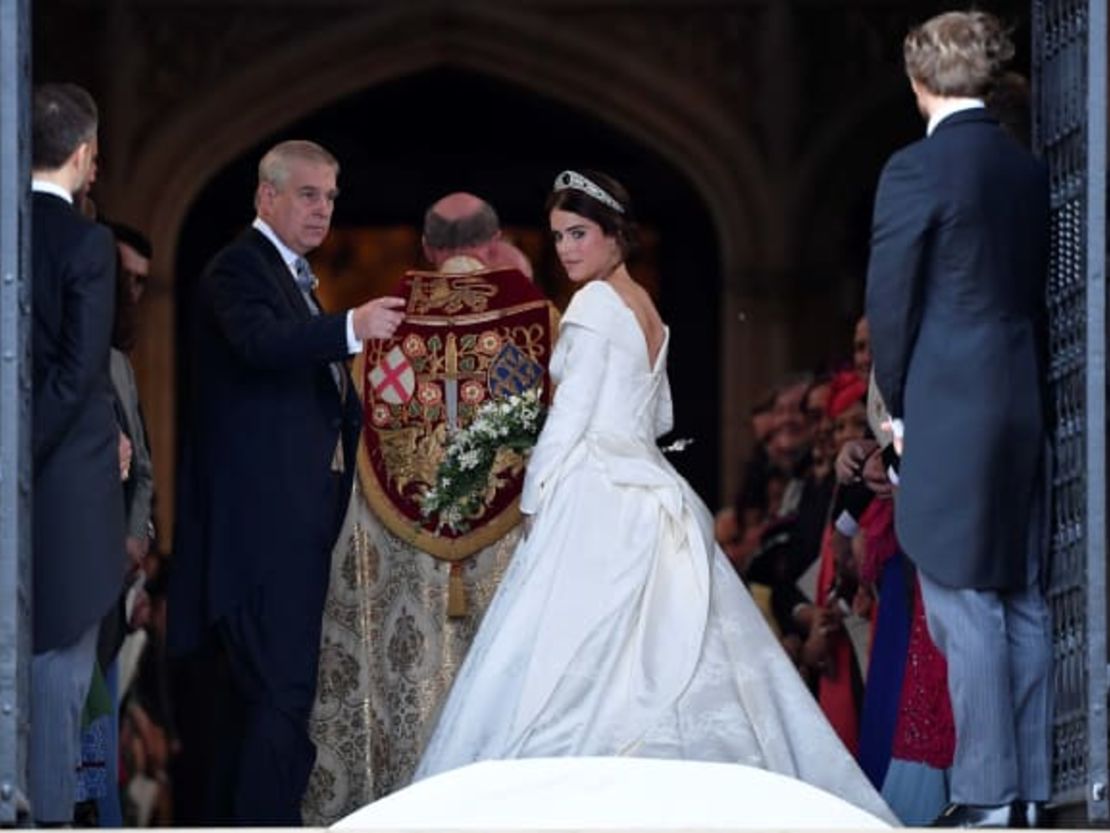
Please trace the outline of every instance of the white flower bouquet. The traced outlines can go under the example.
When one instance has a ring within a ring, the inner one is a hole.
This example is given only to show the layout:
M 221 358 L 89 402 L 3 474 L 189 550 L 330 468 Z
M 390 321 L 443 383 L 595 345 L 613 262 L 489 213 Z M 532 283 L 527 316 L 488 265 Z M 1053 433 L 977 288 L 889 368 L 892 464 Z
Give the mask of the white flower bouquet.
M 466 531 L 472 518 L 480 516 L 490 494 L 492 473 L 500 455 L 514 452 L 521 457 L 536 444 L 546 413 L 540 389 L 533 388 L 507 398 L 491 399 L 479 406 L 470 424 L 454 433 L 448 441 L 443 458 L 438 465 L 435 485 L 425 491 L 421 499 L 421 512 L 425 518 L 436 518 L 438 528 L 445 528 L 456 533 Z

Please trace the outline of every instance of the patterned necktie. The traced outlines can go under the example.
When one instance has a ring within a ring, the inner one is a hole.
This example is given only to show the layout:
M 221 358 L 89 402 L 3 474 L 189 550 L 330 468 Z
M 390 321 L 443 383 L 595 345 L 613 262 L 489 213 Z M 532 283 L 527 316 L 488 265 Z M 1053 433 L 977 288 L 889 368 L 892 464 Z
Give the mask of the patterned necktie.
M 320 314 L 320 309 L 312 293 L 318 283 L 307 260 L 303 257 L 297 257 L 294 264 L 296 282 L 303 295 L 311 313 L 315 316 Z M 347 389 L 345 368 L 339 362 L 333 362 L 330 367 L 331 373 L 339 391 L 341 400 L 346 398 Z
M 301 291 L 307 295 L 313 291 L 316 287 L 317 281 L 307 260 L 303 257 L 297 257 L 295 264 L 296 281 Z

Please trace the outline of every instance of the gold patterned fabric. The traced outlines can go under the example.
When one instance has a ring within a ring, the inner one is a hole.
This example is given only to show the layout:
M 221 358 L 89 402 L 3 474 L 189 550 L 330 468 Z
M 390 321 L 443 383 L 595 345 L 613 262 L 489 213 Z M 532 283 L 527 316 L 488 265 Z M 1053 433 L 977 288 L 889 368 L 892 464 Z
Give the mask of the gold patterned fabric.
M 452 432 L 469 424 L 483 404 L 534 389 L 550 394 L 547 372 L 557 326 L 557 312 L 541 291 L 516 269 L 484 269 L 477 260 L 454 259 L 444 266 L 468 271 L 408 272 L 392 294 L 406 298 L 405 317 L 391 339 L 367 341 L 354 366 L 366 417 L 358 457 L 359 478 L 367 500 L 377 516 L 395 535 L 437 558 L 458 563 L 496 541 L 520 522 L 518 500 L 524 476 L 524 458 L 512 451 L 499 456 L 479 510 L 468 516 L 466 529 L 442 528 L 437 518 L 423 517 L 420 504 L 423 493 L 435 484 L 437 468 Z
M 318 756 L 302 808 L 305 824 L 325 827 L 370 802 L 408 784 L 441 706 L 520 538 L 519 492 L 524 466 L 508 475 L 487 517 L 475 518 L 472 531 L 460 537 L 421 525 L 416 498 L 432 482 L 450 424 L 467 424 L 480 401 L 506 393 L 499 388 L 512 371 L 492 358 L 511 349 L 524 354 L 535 375 L 527 385 L 547 384 L 546 374 L 558 313 L 517 270 L 486 270 L 478 260 L 456 258 L 444 264 L 441 273 L 408 272 L 398 292 L 408 299 L 406 320 L 390 342 L 368 342 L 354 364 L 354 377 L 367 414 L 359 451 L 359 474 L 346 520 L 332 557 L 330 589 L 324 615 L 317 695 L 309 728 Z M 442 346 L 446 362 L 452 343 L 458 347 L 457 373 L 446 373 L 437 361 Z
M 519 525 L 461 565 L 468 605 L 465 617 L 447 617 L 448 585 L 452 564 L 430 557 L 394 535 L 375 516 L 356 485 L 347 519 L 333 555 L 331 583 L 324 618 L 317 694 L 309 731 L 317 747 L 317 761 L 302 808 L 306 825 L 327 826 L 360 807 L 407 784 L 419 758 L 423 744 L 520 537 Z

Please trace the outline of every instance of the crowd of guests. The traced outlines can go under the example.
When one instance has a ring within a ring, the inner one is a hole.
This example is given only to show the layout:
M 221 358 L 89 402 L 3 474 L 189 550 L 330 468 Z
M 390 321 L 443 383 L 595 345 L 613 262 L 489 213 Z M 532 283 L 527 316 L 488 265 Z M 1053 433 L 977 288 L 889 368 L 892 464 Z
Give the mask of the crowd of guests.
M 717 515 L 717 538 L 763 610 L 768 623 L 795 664 L 840 737 L 902 822 L 913 825 L 929 824 L 948 803 L 945 773 L 952 761 L 955 738 L 943 658 L 931 642 L 925 624 L 914 568 L 900 549 L 893 530 L 892 448 L 880 444 L 882 425 L 869 423 L 868 398 L 871 361 L 867 320 L 860 317 L 853 330 L 851 359 L 831 370 L 786 377 L 750 412 L 754 444 L 745 466 L 736 502 Z
M 894 504 L 900 456 L 894 429 L 872 374 L 870 329 L 866 317 L 859 318 L 852 334 L 850 359 L 823 371 L 783 378 L 750 413 L 753 442 L 734 504 L 718 512 L 715 534 L 843 742 L 902 822 L 912 826 L 1041 825 L 1043 788 L 1030 789 L 1038 798 L 998 806 L 983 801 L 961 804 L 970 783 L 961 785 L 956 775 L 957 730 L 947 663 L 927 627 L 920 575 L 894 533 Z M 1030 143 L 1029 85 L 1022 75 L 1004 71 L 994 77 L 980 103 L 1009 136 L 1026 149 Z M 921 31 L 943 41 L 945 25 L 974 25 L 967 43 L 998 37 L 993 19 L 972 14 L 940 16 Z M 907 41 L 907 67 L 920 45 Z M 967 723 L 975 708 L 960 702 Z M 961 64 L 962 74 L 977 74 Z M 934 106 L 938 118 L 948 111 Z

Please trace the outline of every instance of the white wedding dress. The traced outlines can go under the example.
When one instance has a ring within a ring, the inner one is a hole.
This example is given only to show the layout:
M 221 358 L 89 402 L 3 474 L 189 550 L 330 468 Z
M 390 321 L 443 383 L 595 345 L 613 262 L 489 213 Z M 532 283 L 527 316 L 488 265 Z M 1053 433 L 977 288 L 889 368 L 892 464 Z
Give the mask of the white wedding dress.
M 534 515 L 534 524 L 516 552 L 447 699 L 415 775 L 416 780 L 483 759 L 624 755 L 743 763 L 802 779 L 895 824 L 895 819 L 836 736 L 713 538 L 711 514 L 656 446 L 656 438 L 672 428 L 672 406 L 665 366 L 669 332 L 652 367 L 643 333 L 633 313 L 609 284 L 594 280 L 576 293 L 564 316 L 550 368 L 558 391 L 527 470 L 521 508 Z

